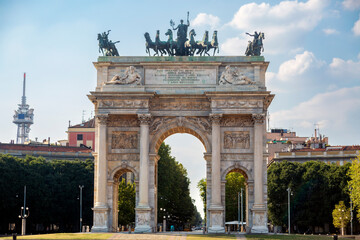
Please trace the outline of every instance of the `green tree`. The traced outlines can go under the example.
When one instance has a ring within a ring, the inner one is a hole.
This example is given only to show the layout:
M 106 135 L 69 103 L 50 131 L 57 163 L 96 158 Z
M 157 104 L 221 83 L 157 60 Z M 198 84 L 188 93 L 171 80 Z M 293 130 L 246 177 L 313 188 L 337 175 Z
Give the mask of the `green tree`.
M 318 226 L 323 226 L 327 224 L 331 225 L 332 221 L 332 214 L 333 206 L 340 201 L 349 202 L 349 197 L 347 191 L 347 183 L 349 179 L 347 172 L 349 168 L 349 164 L 342 166 L 338 166 L 334 164 L 328 164 L 317 161 L 309 161 L 303 164 L 284 161 L 279 163 L 273 164 L 268 168 L 268 208 L 269 220 L 275 225 L 287 227 L 288 211 L 287 212 L 288 201 L 286 188 L 290 187 L 293 194 L 291 197 L 291 226 L 297 226 L 297 231 L 302 232 L 306 232 Z
M 202 179 L 198 182 L 197 187 L 198 188 L 200 192 L 200 196 L 203 202 L 203 204 L 204 208 L 203 208 L 205 219 L 205 223 L 206 221 L 206 194 L 207 182 L 205 178 Z
M 23 206 L 23 193 L 24 185 L 27 185 L 27 207 L 29 207 L 31 214 L 27 221 L 27 232 L 32 233 L 50 231 L 54 231 L 51 226 L 55 225 L 59 227 L 59 231 L 66 231 L 68 232 L 79 231 L 79 185 L 84 185 L 83 194 L 83 225 L 92 225 L 93 187 L 93 160 L 81 161 L 58 160 L 48 161 L 41 157 L 37 158 L 28 156 L 24 159 L 17 158 L 9 155 L 4 155 L 0 154 L 0 227 L 0 232 L 7 232 L 9 223 L 16 223 L 16 225 L 21 226 L 18 216 L 20 212 L 20 207 Z M 37 224 L 40 228 L 34 229 Z M 20 227 L 15 230 L 20 232 Z
M 355 159 L 353 160 L 351 165 L 349 169 L 348 175 L 350 178 L 349 182 L 348 183 L 350 189 L 351 189 L 350 193 L 350 197 L 354 205 L 357 209 L 358 214 L 357 215 L 357 216 L 360 221 L 360 155 Z
M 350 220 L 350 209 L 345 206 L 344 201 L 340 201 L 339 204 L 336 204 L 334 209 L 332 212 L 333 219 L 333 223 L 335 227 L 341 229 L 341 235 L 344 235 L 344 229 L 349 222 Z
M 174 157 L 171 156 L 171 147 L 163 143 L 162 144 L 159 149 L 158 154 L 160 158 L 158 162 L 158 222 L 162 222 L 163 216 L 167 216 L 169 225 L 171 224 L 180 230 L 189 225 L 194 214 L 195 207 L 193 201 L 190 196 L 190 191 L 189 189 L 190 181 L 187 176 L 187 172 L 181 163 L 177 162 Z M 160 209 L 166 209 L 166 211 L 160 211 Z
M 225 191 L 226 211 L 226 221 L 231 221 L 238 220 L 238 193 L 241 193 L 241 189 L 243 189 L 244 190 L 243 195 L 243 203 L 247 203 L 246 202 L 245 189 L 245 180 L 244 176 L 240 173 L 236 172 L 230 172 L 226 177 Z M 246 213 L 245 208 L 245 204 L 243 204 L 243 207 L 244 219 L 246 219 L 245 216 Z
M 118 224 L 122 225 L 126 225 L 130 224 L 134 222 L 135 216 L 135 193 L 136 195 L 135 187 L 135 183 L 126 183 L 124 178 L 119 184 L 119 188 L 118 209 L 119 210 L 118 217 Z

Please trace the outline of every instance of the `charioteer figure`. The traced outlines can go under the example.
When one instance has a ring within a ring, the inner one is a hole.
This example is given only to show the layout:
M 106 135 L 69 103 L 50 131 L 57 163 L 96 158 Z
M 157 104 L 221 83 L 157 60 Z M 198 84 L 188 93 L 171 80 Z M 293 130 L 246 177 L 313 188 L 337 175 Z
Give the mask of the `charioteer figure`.
M 187 24 L 184 24 L 184 22 L 181 18 L 180 23 L 176 28 L 174 28 L 175 24 L 173 20 L 170 21 L 170 25 L 171 25 L 173 30 L 177 30 L 177 48 L 178 52 L 175 54 L 178 56 L 182 56 L 186 55 L 185 47 L 184 45 L 187 40 L 187 35 L 188 27 L 190 26 L 189 17 L 189 12 L 187 12 Z

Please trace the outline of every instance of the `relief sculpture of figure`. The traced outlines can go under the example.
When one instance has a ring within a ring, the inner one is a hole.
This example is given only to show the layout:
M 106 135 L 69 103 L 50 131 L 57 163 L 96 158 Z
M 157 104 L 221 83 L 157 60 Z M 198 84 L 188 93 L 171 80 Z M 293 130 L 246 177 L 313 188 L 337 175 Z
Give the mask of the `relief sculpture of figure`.
M 105 84 L 120 84 L 124 85 L 129 84 L 133 84 L 140 85 L 141 83 L 142 78 L 141 76 L 136 70 L 134 66 L 131 66 L 127 68 L 122 76 L 116 75 L 107 83 Z
M 228 64 L 225 68 L 225 69 L 221 75 L 219 81 L 219 85 L 233 84 L 234 85 L 243 85 L 254 84 L 254 82 L 253 82 L 237 68 L 231 68 Z

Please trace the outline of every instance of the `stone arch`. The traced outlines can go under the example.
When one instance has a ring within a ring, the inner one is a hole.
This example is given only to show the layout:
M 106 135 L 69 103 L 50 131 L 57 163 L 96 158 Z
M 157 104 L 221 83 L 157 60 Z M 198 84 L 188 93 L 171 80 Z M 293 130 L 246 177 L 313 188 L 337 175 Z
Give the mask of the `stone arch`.
M 114 181 L 115 183 L 119 179 L 121 175 L 127 172 L 132 172 L 134 175 L 135 182 L 138 181 L 139 177 L 138 172 L 133 168 L 127 165 L 122 165 L 113 169 L 111 173 L 110 174 L 110 179 Z
M 135 169 L 131 167 L 126 164 L 123 164 L 119 166 L 113 169 L 113 170 L 110 174 L 110 178 L 111 180 L 109 182 L 110 186 L 109 186 L 112 191 L 112 197 L 111 206 L 112 204 L 110 215 L 110 221 L 111 229 L 113 232 L 117 232 L 118 222 L 118 207 L 117 202 L 119 195 L 118 191 L 119 183 L 119 179 L 124 173 L 131 172 L 134 174 L 134 181 L 136 190 L 135 201 L 135 207 L 138 200 L 138 191 L 139 186 L 138 181 L 139 177 L 138 173 Z
M 244 176 L 245 180 L 245 193 L 244 191 L 245 197 L 245 213 L 244 211 L 245 216 L 244 220 L 247 224 L 246 229 L 244 229 L 247 233 L 252 226 L 252 222 L 251 209 L 253 205 L 253 197 L 254 199 L 253 190 L 253 182 L 252 178 L 251 169 L 249 170 L 244 166 L 243 166 L 238 163 L 236 163 L 231 166 L 225 169 L 223 172 L 221 176 L 222 186 L 222 194 L 223 198 L 224 206 L 226 209 L 225 199 L 226 199 L 225 195 L 226 195 L 225 191 L 226 177 L 229 173 L 236 172 L 240 173 Z
M 199 127 L 192 123 L 185 120 L 184 122 L 180 123 L 178 121 L 172 122 L 168 124 L 164 124 L 161 128 L 156 134 L 151 137 L 150 142 L 150 153 L 157 153 L 158 150 L 161 144 L 167 137 L 177 133 L 186 133 L 190 134 L 194 136 L 200 140 L 204 146 L 206 152 L 211 152 L 211 141 L 208 137 L 209 133 L 199 128 Z
M 229 173 L 234 172 L 238 172 L 242 174 L 245 178 L 246 181 L 252 180 L 252 176 L 249 170 L 247 169 L 243 166 L 239 164 L 236 164 L 229 167 L 223 171 L 221 178 L 222 181 L 226 181 L 226 177 Z

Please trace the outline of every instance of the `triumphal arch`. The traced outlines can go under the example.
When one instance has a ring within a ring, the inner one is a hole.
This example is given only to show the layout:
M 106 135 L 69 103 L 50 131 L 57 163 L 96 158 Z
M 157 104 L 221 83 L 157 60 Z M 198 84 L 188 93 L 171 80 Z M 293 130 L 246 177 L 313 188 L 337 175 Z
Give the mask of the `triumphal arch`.
M 188 133 L 198 138 L 203 144 L 206 150 L 204 157 L 206 161 L 207 195 L 207 228 L 209 233 L 220 233 L 225 231 L 225 177 L 229 172 L 238 171 L 245 176 L 247 185 L 246 196 L 246 221 L 249 232 L 267 232 L 267 218 L 266 129 L 266 118 L 267 110 L 274 96 L 265 87 L 265 73 L 269 63 L 261 56 L 214 56 L 208 57 L 190 56 L 142 57 L 101 56 L 94 64 L 97 70 L 97 87 L 88 97 L 95 104 L 96 120 L 95 173 L 94 219 L 92 231 L 114 231 L 117 226 L 117 192 L 119 175 L 129 171 L 134 173 L 136 186 L 136 232 L 155 232 L 157 224 L 157 171 L 158 157 L 157 152 L 160 145 L 168 136 L 177 133 Z

